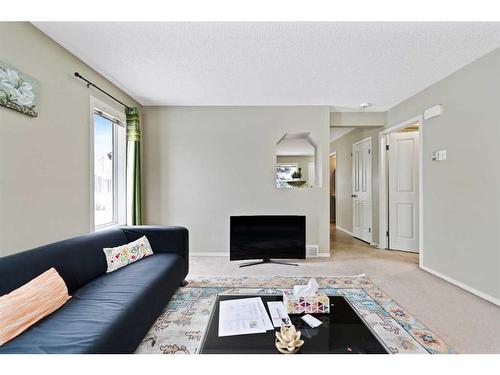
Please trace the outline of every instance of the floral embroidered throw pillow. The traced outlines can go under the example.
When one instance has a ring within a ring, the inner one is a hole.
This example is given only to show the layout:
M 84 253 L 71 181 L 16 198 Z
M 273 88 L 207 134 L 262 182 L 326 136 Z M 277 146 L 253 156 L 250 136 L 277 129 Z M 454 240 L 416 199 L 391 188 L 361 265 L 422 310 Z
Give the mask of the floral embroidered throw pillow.
M 107 263 L 107 274 L 149 255 L 153 255 L 153 251 L 147 238 L 144 236 L 137 240 L 124 245 L 112 248 L 104 248 L 103 250 L 105 254 Z

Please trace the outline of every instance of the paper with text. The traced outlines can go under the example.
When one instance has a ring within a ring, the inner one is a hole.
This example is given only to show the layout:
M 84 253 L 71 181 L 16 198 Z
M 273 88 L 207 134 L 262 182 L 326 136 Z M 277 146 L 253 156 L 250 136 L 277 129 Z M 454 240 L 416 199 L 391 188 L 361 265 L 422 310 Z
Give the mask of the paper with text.
M 263 333 L 273 324 L 270 321 L 260 296 L 253 298 L 247 298 L 221 301 L 219 307 L 219 329 L 218 333 L 219 337 L 228 336 L 248 334 Z
M 271 317 L 274 327 L 281 327 L 283 324 L 286 325 L 290 324 L 290 320 L 283 302 L 279 301 L 269 301 L 267 303 Z

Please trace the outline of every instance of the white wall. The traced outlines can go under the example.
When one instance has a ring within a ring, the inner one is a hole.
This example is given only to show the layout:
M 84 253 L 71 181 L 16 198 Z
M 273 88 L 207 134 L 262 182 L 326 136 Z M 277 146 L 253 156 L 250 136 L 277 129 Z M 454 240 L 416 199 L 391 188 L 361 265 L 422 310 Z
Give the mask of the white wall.
M 357 128 L 353 127 L 330 127 L 330 142 L 332 142 L 342 137 L 351 131 L 352 131 Z
M 15 67 L 39 81 L 40 98 L 37 118 L 33 118 L 0 106 L 0 257 L 37 246 L 89 232 L 91 211 L 90 204 L 90 132 L 90 94 L 98 96 L 95 90 L 89 90 L 84 83 L 73 76 L 74 71 L 78 71 L 130 105 L 139 105 L 74 56 L 53 41 L 29 23 L 14 23 L 0 22 L 0 60 Z M 118 104 L 118 109 L 125 111 Z M 99 96 L 103 101 L 108 99 Z
M 387 126 L 390 127 L 423 113 L 425 109 L 440 103 L 444 110 L 442 116 L 424 121 L 423 134 L 423 161 L 424 217 L 423 266 L 478 292 L 487 298 L 496 299 L 496 303 L 500 303 L 500 94 L 500 48 L 485 56 L 391 109 L 387 113 Z M 431 162 L 431 152 L 447 149 L 448 160 L 440 162 Z
M 147 223 L 184 225 L 190 230 L 190 249 L 193 253 L 208 252 L 229 252 L 229 216 L 244 214 L 304 214 L 307 218 L 307 229 L 306 240 L 308 244 L 318 244 L 322 253 L 329 254 L 328 148 L 329 128 L 329 107 L 144 107 L 144 195 L 145 219 Z M 309 132 L 318 145 L 322 163 L 321 171 L 323 184 L 321 188 L 276 189 L 276 142 L 286 133 Z

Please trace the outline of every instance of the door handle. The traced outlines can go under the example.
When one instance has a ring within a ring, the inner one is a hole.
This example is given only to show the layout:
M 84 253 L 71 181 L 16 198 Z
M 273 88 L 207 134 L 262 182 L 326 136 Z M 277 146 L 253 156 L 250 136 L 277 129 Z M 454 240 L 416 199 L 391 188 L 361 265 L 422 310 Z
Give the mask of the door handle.
M 352 194 L 351 196 L 352 198 L 356 198 L 358 196 L 356 194 Z

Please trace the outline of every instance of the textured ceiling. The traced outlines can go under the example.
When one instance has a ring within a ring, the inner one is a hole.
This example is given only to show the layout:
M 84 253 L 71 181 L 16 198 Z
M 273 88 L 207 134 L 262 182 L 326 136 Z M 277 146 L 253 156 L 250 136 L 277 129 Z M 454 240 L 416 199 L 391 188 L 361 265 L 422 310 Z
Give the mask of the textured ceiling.
M 496 48 L 500 47 L 500 23 L 285 23 L 194 23 L 56 22 L 35 22 L 37 27 L 144 105 L 327 105 L 339 110 L 357 110 L 361 102 L 372 103 L 371 111 L 384 111 Z

